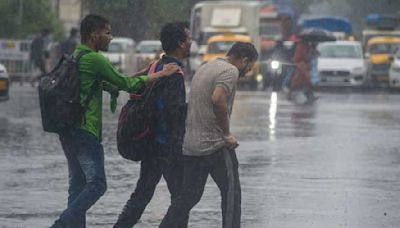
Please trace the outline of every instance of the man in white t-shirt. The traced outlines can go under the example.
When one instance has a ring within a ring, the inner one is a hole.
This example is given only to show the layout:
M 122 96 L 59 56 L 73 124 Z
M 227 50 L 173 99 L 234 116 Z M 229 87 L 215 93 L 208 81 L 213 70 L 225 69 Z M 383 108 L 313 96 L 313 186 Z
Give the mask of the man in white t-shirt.
M 238 172 L 238 163 L 235 151 L 239 144 L 235 137 L 231 134 L 229 121 L 232 109 L 238 78 L 243 76 L 250 71 L 258 57 L 258 53 L 252 44 L 240 42 L 233 45 L 224 58 L 217 59 L 201 66 L 195 74 L 191 83 L 185 134 L 183 147 L 184 161 L 184 176 L 182 189 L 179 197 L 171 205 L 159 228 L 175 228 L 179 223 L 201 199 L 209 173 L 220 189 L 222 198 L 223 228 L 239 228 L 241 221 L 241 191 Z

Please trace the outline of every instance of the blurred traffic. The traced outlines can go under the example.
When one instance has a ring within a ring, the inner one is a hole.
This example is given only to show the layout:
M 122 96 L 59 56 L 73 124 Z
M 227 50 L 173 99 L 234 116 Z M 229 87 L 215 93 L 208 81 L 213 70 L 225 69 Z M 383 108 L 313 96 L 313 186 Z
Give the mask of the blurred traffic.
M 235 41 L 252 42 L 261 54 L 261 58 L 252 70 L 239 83 L 240 89 L 253 90 L 267 90 L 271 88 L 290 88 L 291 81 L 298 68 L 293 60 L 296 51 L 296 47 L 299 42 L 307 42 L 312 46 L 316 46 L 315 58 L 311 59 L 308 67 L 310 79 L 315 87 L 362 87 L 367 89 L 378 88 L 399 88 L 399 55 L 397 54 L 400 44 L 400 34 L 399 17 L 395 15 L 373 14 L 368 15 L 365 19 L 364 27 L 360 33 L 356 34 L 351 21 L 347 18 L 333 15 L 327 16 L 300 14 L 296 14 L 292 1 L 267 1 L 251 2 L 239 1 L 233 2 L 218 1 L 214 2 L 199 2 L 193 6 L 190 17 L 191 31 L 193 35 L 193 44 L 191 56 L 186 62 L 186 72 L 189 80 L 199 66 L 213 59 L 223 56 Z M 2 74 L 2 82 L 0 89 L 7 91 L 10 84 L 14 82 L 21 84 L 29 81 L 33 86 L 39 75 L 47 72 L 55 66 L 59 57 L 67 53 L 64 41 L 55 41 L 51 35 L 51 31 L 45 28 L 35 36 L 27 39 L 18 40 L 12 39 L 0 39 L 0 61 L 5 67 Z M 157 40 L 142 40 L 138 42 L 128 37 L 115 37 L 109 46 L 109 51 L 104 54 L 118 70 L 128 74 L 147 67 L 150 63 L 159 58 L 162 53 L 161 43 Z M 271 71 L 270 62 L 279 60 L 283 63 L 281 72 Z M 320 34 L 309 39 L 301 35 L 311 31 Z
M 262 56 L 252 70 L 239 83 L 240 89 L 253 90 L 267 90 L 271 88 L 290 88 L 293 76 L 299 68 L 294 61 L 297 43 L 305 42 L 315 49 L 306 50 L 310 56 L 313 51 L 314 55 L 307 64 L 309 78 L 314 87 L 362 87 L 366 89 L 378 88 L 399 88 L 399 56 L 398 51 L 400 44 L 400 30 L 399 15 L 371 14 L 365 17 L 362 31 L 355 32 L 351 20 L 345 17 L 332 15 L 324 16 L 304 13 L 298 14 L 291 0 L 283 1 L 233 1 L 217 1 L 213 2 L 201 1 L 194 5 L 191 11 L 190 20 L 193 42 L 191 56 L 186 62 L 186 72 L 188 81 L 201 64 L 223 56 L 235 41 L 252 42 Z M 28 82 L 34 86 L 38 76 L 53 68 L 62 54 L 68 54 L 68 49 L 79 43 L 78 32 L 73 26 L 70 31 L 72 36 L 66 41 L 54 39 L 51 29 L 44 28 L 37 34 L 24 39 L 0 39 L 0 61 L 5 67 L 2 74 L 2 82 L 0 89 L 7 91 L 10 84 L 14 82 L 21 84 Z M 117 69 L 127 74 L 131 74 L 146 67 L 163 54 L 161 44 L 157 39 L 136 41 L 128 37 L 115 37 L 109 46 L 109 51 L 103 53 Z M 281 72 L 271 71 L 270 62 L 279 60 L 283 63 Z
M 260 55 L 253 68 L 239 81 L 232 116 L 232 130 L 241 142 L 238 152 L 240 174 L 243 187 L 243 227 L 254 228 L 277 227 L 304 227 L 309 228 L 332 227 L 398 227 L 399 158 L 398 135 L 400 84 L 400 0 L 374 0 L 289 0 L 225 1 L 181 0 L 159 1 L 53 0 L 16 0 L 2 2 L 4 20 L 0 32 L 0 150 L 3 157 L 1 161 L 0 198 L 3 203 L 0 209 L 0 227 L 46 227 L 59 213 L 59 205 L 66 203 L 67 168 L 57 136 L 43 132 L 40 119 L 37 85 L 39 78 L 53 69 L 63 55 L 70 55 L 80 42 L 79 24 L 86 15 L 94 13 L 107 17 L 110 21 L 114 35 L 107 51 L 101 52 L 117 70 L 127 75 L 146 69 L 165 53 L 157 35 L 162 25 L 175 20 L 189 21 L 192 38 L 189 58 L 183 60 L 183 69 L 188 91 L 193 76 L 201 65 L 224 56 L 234 43 L 239 41 L 253 43 Z M 109 112 L 108 107 L 114 102 L 104 95 L 103 121 L 104 125 L 103 145 L 106 156 L 106 167 L 109 178 L 107 196 L 88 213 L 88 227 L 111 227 L 117 218 L 122 205 L 132 190 L 134 181 L 140 177 L 139 165 L 122 159 L 117 152 L 116 135 L 118 115 Z M 190 214 L 190 228 L 221 227 L 219 192 L 210 177 L 202 200 Z M 152 201 L 138 222 L 140 227 L 157 227 L 170 201 L 167 183 L 161 181 Z M 117 102 L 117 113 L 129 98 L 128 94 L 120 92 Z

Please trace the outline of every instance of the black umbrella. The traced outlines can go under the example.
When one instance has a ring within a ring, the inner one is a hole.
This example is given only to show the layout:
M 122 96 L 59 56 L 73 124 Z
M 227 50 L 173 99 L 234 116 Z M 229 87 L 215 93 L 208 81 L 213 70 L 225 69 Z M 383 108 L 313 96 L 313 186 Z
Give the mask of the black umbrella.
M 319 42 L 336 41 L 336 37 L 330 32 L 326 30 L 317 28 L 307 28 L 309 29 L 304 29 L 300 34 L 299 36 L 302 40 L 312 42 Z

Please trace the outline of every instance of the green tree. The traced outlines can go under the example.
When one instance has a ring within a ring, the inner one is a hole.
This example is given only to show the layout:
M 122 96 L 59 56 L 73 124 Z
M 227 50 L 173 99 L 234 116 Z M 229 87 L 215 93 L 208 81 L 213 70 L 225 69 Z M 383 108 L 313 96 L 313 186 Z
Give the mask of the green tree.
M 196 1 L 178 0 L 169 0 L 167 1 L 155 0 L 84 0 L 84 5 L 88 10 L 91 13 L 102 15 L 109 19 L 113 29 L 113 34 L 116 36 L 125 36 L 130 37 L 138 41 L 145 39 L 157 39 L 158 37 L 159 31 L 164 23 L 174 21 L 188 21 L 190 17 L 190 10 L 192 6 Z
M 52 13 L 49 0 L 0 0 L 0 38 L 25 38 L 30 35 L 40 32 L 42 28 L 47 28 L 52 29 L 56 37 L 61 39 L 62 35 L 62 27 L 60 22 L 54 14 Z

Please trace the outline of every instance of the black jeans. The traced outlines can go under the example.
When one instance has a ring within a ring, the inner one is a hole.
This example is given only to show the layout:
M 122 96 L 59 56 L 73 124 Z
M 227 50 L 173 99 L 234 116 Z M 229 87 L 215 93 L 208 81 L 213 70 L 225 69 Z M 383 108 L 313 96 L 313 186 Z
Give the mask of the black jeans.
M 171 195 L 171 201 L 173 202 L 179 195 L 181 189 L 183 174 L 183 170 L 182 155 L 175 154 L 167 150 L 165 146 L 156 143 L 151 152 L 145 155 L 141 162 L 140 175 L 135 190 L 132 194 L 124 207 L 122 212 L 119 216 L 117 223 L 114 226 L 114 228 L 131 228 L 138 222 L 145 208 L 152 198 L 157 185 L 161 178 L 163 176 L 167 184 L 168 189 Z M 180 222 L 178 228 L 187 228 L 188 220 L 188 213 Z
M 235 151 L 226 149 L 222 149 L 208 156 L 184 156 L 184 170 L 183 185 L 181 193 L 177 200 L 173 201 L 159 227 L 162 228 L 176 228 L 178 224 L 186 218 L 186 216 L 195 205 L 199 202 L 204 191 L 204 189 L 208 175 L 209 173 L 217 185 L 221 192 L 222 199 L 221 208 L 222 206 L 223 228 L 240 228 L 241 224 L 241 190 L 238 172 L 238 163 Z

